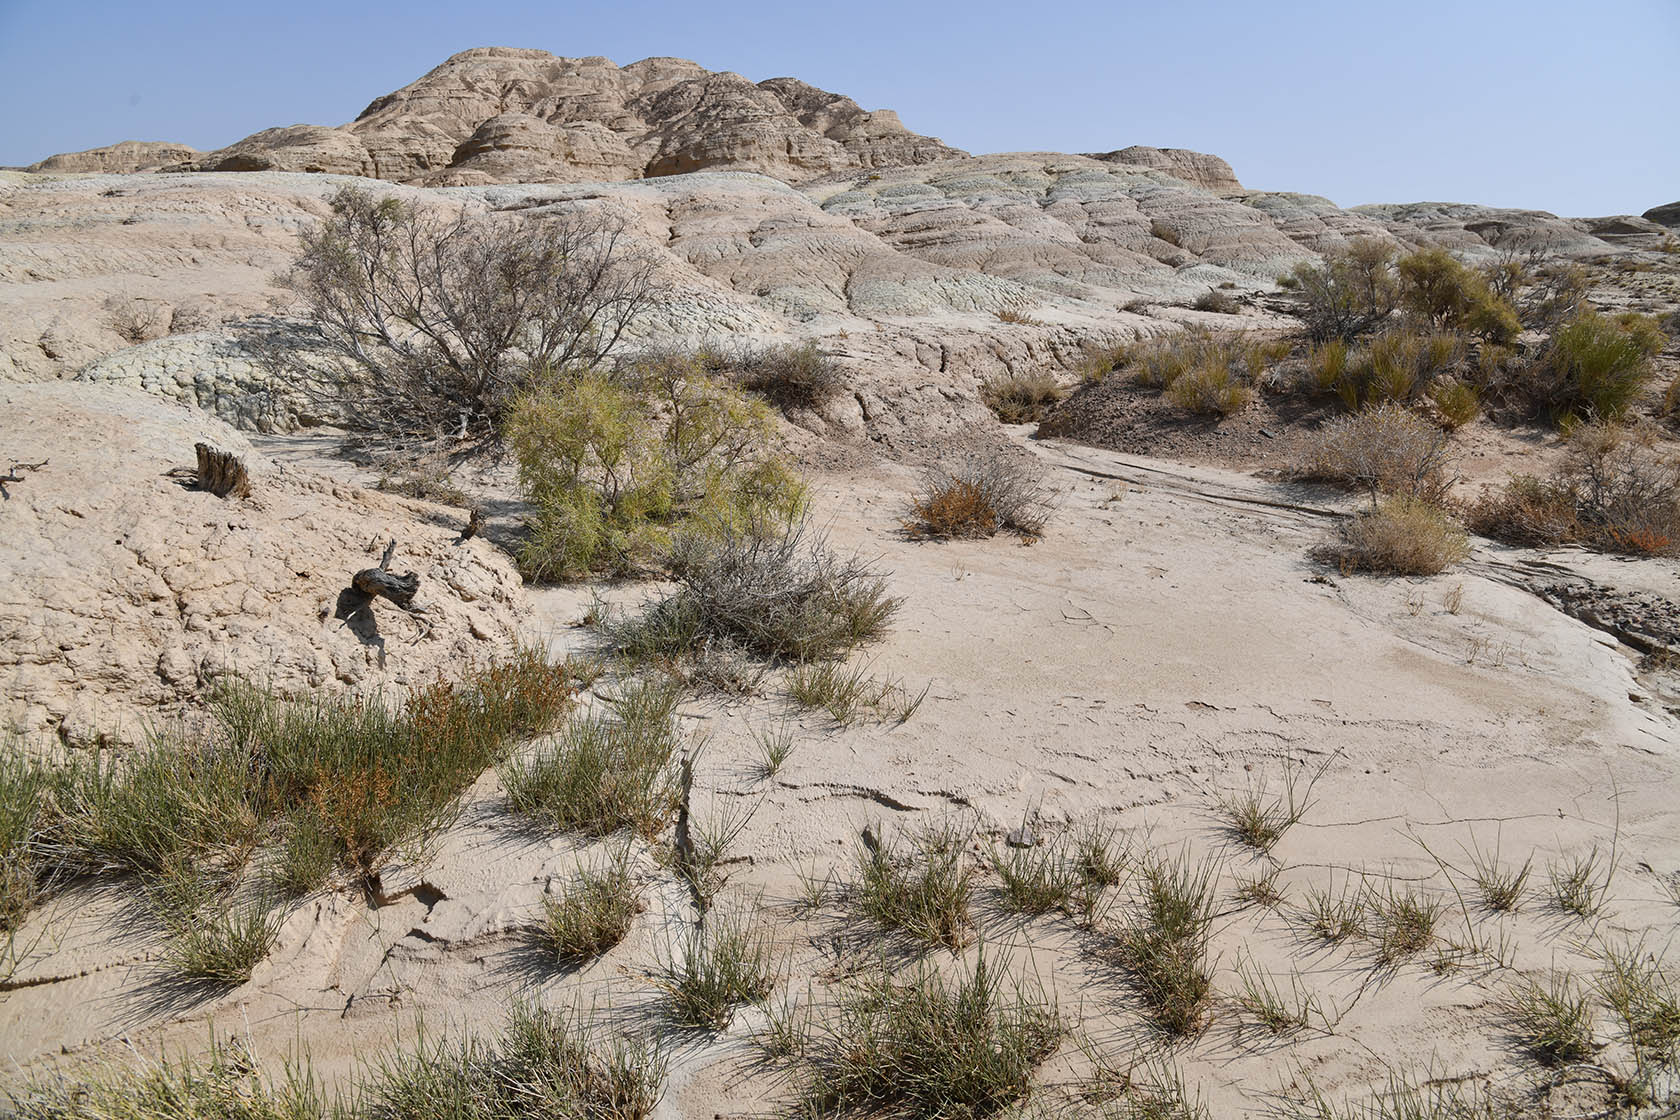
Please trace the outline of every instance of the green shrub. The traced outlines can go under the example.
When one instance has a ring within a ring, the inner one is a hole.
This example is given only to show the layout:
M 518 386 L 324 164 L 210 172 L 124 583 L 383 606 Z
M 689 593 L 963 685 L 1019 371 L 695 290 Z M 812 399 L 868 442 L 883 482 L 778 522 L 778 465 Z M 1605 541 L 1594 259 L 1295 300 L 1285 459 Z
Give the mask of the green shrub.
M 1509 343 L 1520 333 L 1521 324 L 1514 308 L 1491 288 L 1485 275 L 1469 268 L 1442 248 L 1429 248 L 1402 257 L 1396 264 L 1401 303 L 1409 311 L 1441 330 L 1470 332 L 1490 342 Z
M 1253 385 L 1263 377 L 1268 367 L 1287 354 L 1288 343 L 1282 340 L 1247 341 L 1239 336 L 1218 336 L 1204 330 L 1193 328 L 1179 334 L 1134 344 L 1125 355 L 1125 364 L 1134 371 L 1134 379 L 1142 385 L 1162 389 L 1170 402 L 1191 412 L 1229 415 L 1247 406 L 1253 400 Z
M 557 374 L 541 379 L 513 402 L 504 435 L 516 458 L 521 489 L 534 508 L 527 520 L 529 537 L 520 553 L 521 570 L 531 579 L 575 578 L 595 572 L 627 573 L 652 565 L 679 526 L 721 527 L 771 513 L 789 516 L 803 507 L 804 490 L 775 450 L 774 426 L 768 409 L 707 374 L 702 360 L 692 355 L 660 354 L 608 373 L 598 370 L 577 375 Z
M 1450 379 L 1436 382 L 1429 390 L 1429 396 L 1434 403 L 1445 426 L 1451 430 L 1455 430 L 1471 422 L 1479 415 L 1481 408 L 1480 395 L 1474 386 L 1464 381 Z
M 1175 405 L 1189 412 L 1227 416 L 1240 411 L 1253 401 L 1253 392 L 1226 363 L 1197 365 L 1177 378 L 1166 392 L 1167 398 Z
M 980 387 L 980 399 L 1002 422 L 1008 424 L 1035 423 L 1041 421 L 1056 404 L 1066 397 L 1067 391 L 1049 373 L 1039 372 L 1030 374 L 1013 374 L 984 381 Z
M 760 394 L 781 409 L 815 409 L 842 394 L 847 386 L 845 374 L 836 362 L 813 342 L 798 345 L 788 344 L 768 346 L 747 350 L 732 358 L 714 359 L 716 363 L 732 370 L 737 384 L 743 389 Z
M 1341 375 L 1328 386 L 1340 396 L 1350 410 L 1391 402 L 1408 402 L 1462 358 L 1464 353 L 1463 339 L 1457 335 L 1441 332 L 1419 332 L 1403 326 L 1387 328 L 1366 344 L 1350 351 L 1341 367 Z M 1333 363 L 1334 351 L 1326 353 L 1324 361 Z
M 1542 353 L 1530 385 L 1537 407 L 1559 422 L 1584 418 L 1612 420 L 1623 418 L 1645 388 L 1651 376 L 1651 359 L 1666 343 L 1666 338 L 1648 317 L 1635 315 L 1610 318 L 1588 308 L 1578 312 L 1555 331 Z

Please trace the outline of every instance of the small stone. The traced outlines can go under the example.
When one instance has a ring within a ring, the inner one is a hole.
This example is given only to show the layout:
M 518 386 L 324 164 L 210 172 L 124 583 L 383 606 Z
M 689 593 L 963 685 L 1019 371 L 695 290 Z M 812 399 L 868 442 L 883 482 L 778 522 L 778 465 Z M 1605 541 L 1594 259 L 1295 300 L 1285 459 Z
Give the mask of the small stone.
M 1037 842 L 1035 835 L 1030 829 L 1023 825 L 1006 833 L 1004 840 L 1009 846 L 1017 848 L 1033 848 Z

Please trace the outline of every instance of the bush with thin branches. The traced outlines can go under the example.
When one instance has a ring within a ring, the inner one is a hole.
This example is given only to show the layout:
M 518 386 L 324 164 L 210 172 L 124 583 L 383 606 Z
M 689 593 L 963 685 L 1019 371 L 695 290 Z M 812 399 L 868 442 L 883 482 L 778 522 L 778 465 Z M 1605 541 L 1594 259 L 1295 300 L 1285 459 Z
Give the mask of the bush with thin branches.
M 1309 436 L 1293 464 L 1293 473 L 1300 478 L 1366 490 L 1373 498 L 1382 492 L 1439 502 L 1451 487 L 1453 456 L 1447 437 L 1439 428 L 1398 404 L 1387 403 L 1328 421 Z
M 950 466 L 934 466 L 923 477 L 919 491 L 911 498 L 910 516 L 903 524 L 911 536 L 944 539 L 990 537 L 1001 531 L 1010 531 L 1030 540 L 1041 537 L 1050 513 L 1049 496 L 1039 473 L 1023 462 L 998 451 L 972 453 Z

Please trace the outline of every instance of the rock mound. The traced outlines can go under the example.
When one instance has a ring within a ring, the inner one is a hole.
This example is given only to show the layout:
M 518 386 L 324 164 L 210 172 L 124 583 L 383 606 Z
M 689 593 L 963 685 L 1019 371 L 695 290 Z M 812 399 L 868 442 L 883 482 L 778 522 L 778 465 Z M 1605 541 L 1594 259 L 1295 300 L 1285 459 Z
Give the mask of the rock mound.
M 1222 194 L 1243 192 L 1244 188 L 1228 163 L 1220 157 L 1184 149 L 1163 149 L 1146 146 L 1132 146 L 1126 148 L 1090 157 L 1103 161 L 1158 170 L 1214 193 Z
M 55 154 L 29 166 L 24 170 L 40 173 L 104 173 L 123 174 L 156 169 L 190 160 L 200 155 L 197 150 L 188 146 L 167 142 L 143 141 L 124 141 L 116 144 L 77 152 Z
M 712 169 L 752 170 L 794 182 L 848 169 L 929 162 L 964 155 L 935 139 L 909 132 L 891 111 L 866 112 L 855 101 L 786 77 L 755 84 L 735 73 L 710 71 L 683 59 L 651 58 L 621 68 L 605 58 L 561 58 L 536 49 L 478 48 L 456 54 L 412 84 L 375 100 L 356 120 L 340 128 L 304 125 L 265 130 L 190 163 L 192 169 L 212 171 L 266 170 L 349 173 L 423 185 L 481 185 L 500 182 L 616 181 Z
M 7 434 L 1 454 L 9 461 L 46 464 L 6 487 L 0 548 L 0 723 L 27 734 L 56 733 L 73 742 L 107 736 L 129 741 L 184 707 L 219 675 L 241 672 L 284 692 L 405 687 L 511 648 L 523 597 L 519 578 L 504 557 L 480 539 L 456 544 L 457 532 L 443 509 L 341 484 L 268 461 L 226 423 L 134 390 L 84 384 L 0 384 Z M 345 621 L 350 601 L 342 596 L 352 572 L 375 565 L 390 539 L 399 541 L 394 568 L 419 572 L 424 616 L 406 615 L 383 602 Z M 226 500 L 184 486 L 169 472 L 192 465 L 199 440 L 242 456 L 253 478 L 252 497 Z
M 1661 225 L 1673 228 L 1680 228 L 1680 200 L 1672 203 L 1657 206 L 1645 211 L 1642 216 L 1648 220 Z

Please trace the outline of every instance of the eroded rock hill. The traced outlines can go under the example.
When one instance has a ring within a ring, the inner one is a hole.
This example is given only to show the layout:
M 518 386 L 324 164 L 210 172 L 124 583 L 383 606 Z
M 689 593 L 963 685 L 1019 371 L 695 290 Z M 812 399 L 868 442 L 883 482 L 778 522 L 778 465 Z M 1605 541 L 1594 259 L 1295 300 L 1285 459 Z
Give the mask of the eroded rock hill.
M 791 182 L 849 169 L 929 162 L 965 154 L 905 128 L 893 111 L 865 111 L 855 101 L 786 77 L 755 83 L 733 72 L 713 72 L 684 59 L 652 58 L 621 67 L 602 57 L 561 58 L 540 50 L 492 47 L 461 51 L 413 83 L 374 101 L 356 120 L 339 128 L 305 125 L 268 129 L 186 163 L 191 169 L 219 171 L 269 170 L 344 173 L 426 185 L 480 185 L 499 182 L 617 181 L 719 168 L 757 171 Z

